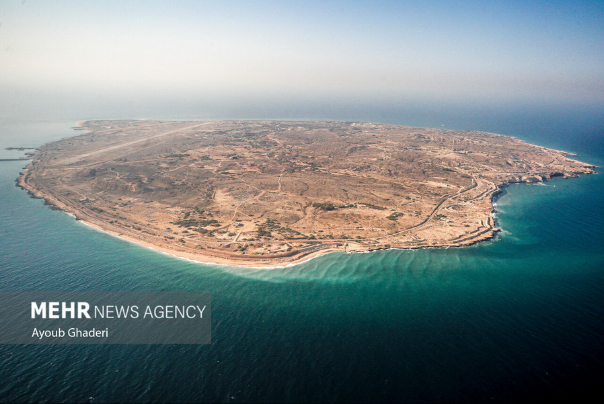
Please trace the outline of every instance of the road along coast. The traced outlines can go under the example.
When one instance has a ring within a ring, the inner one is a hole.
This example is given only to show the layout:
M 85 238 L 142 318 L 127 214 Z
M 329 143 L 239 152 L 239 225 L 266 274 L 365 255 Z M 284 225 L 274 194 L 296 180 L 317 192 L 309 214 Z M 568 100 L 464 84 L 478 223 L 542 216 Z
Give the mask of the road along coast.
M 246 267 L 277 267 L 295 264 L 332 251 L 360 252 L 392 248 L 460 247 L 489 239 L 498 231 L 493 216 L 493 199 L 507 183 L 535 183 L 558 177 L 566 178 L 594 172 L 595 167 L 570 158 L 565 152 L 528 144 L 512 137 L 475 131 L 455 131 L 360 122 L 222 121 L 190 122 L 170 121 L 82 121 L 77 124 L 85 133 L 41 146 L 16 182 L 36 198 L 43 198 L 49 206 L 68 212 L 92 227 L 156 250 L 196 261 Z

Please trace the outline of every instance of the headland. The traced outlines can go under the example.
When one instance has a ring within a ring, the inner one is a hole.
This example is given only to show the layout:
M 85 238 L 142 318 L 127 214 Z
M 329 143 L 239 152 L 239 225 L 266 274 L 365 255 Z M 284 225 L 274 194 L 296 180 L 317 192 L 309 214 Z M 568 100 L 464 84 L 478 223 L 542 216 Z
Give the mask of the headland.
M 489 239 L 498 231 L 493 216 L 493 199 L 505 184 L 520 182 L 535 183 L 555 177 L 573 177 L 594 172 L 595 167 L 570 158 L 568 153 L 529 144 L 513 137 L 476 131 L 457 131 L 360 122 L 224 121 L 189 122 L 177 121 L 98 121 L 78 121 L 79 135 L 41 146 L 18 180 L 18 184 L 53 207 L 61 209 L 96 228 L 149 247 L 192 260 L 236 266 L 267 267 L 290 265 L 332 251 L 358 252 L 392 248 L 460 247 Z

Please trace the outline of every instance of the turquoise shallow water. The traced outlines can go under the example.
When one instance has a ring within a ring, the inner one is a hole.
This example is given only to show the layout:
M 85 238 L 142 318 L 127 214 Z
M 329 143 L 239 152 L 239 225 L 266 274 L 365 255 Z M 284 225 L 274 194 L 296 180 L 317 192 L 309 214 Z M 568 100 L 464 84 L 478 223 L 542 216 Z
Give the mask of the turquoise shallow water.
M 278 269 L 242 269 L 198 264 L 160 254 L 89 228 L 59 211 L 52 211 L 13 185 L 22 162 L 0 163 L 0 287 L 5 290 L 201 290 L 213 293 L 213 344 L 205 346 L 0 346 L 0 401 L 84 401 L 93 396 L 95 402 L 237 401 L 244 402 L 269 401 L 498 401 L 567 398 L 598 389 L 604 379 L 604 213 L 604 177 L 600 174 L 573 179 L 550 181 L 544 185 L 511 185 L 497 201 L 497 218 L 503 230 L 494 240 L 465 248 L 375 252 L 370 254 L 329 254 L 293 267 Z M 43 142 L 72 134 L 73 121 L 9 121 L 1 125 L 1 147 Z M 529 141 L 576 151 L 588 161 L 602 166 L 602 126 L 596 126 L 574 137 L 562 130 L 556 139 L 534 131 L 525 136 Z

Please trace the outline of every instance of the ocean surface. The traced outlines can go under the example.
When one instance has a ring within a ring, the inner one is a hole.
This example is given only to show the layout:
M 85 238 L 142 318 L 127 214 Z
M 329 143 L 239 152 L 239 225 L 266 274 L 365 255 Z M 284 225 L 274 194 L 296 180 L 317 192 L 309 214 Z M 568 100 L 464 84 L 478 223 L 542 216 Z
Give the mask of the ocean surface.
M 361 254 L 332 253 L 296 266 L 279 269 L 243 269 L 200 264 L 158 253 L 89 228 L 60 211 L 53 211 L 15 186 L 14 181 L 25 162 L 0 162 L 0 291 L 209 291 L 212 295 L 213 344 L 152 346 L 132 345 L 101 346 L 85 345 L 0 345 L 0 401 L 37 402 L 284 402 L 466 402 L 537 401 L 569 399 L 592 392 L 600 396 L 604 377 L 604 176 L 600 173 L 573 179 L 559 179 L 536 185 L 510 185 L 497 201 L 497 221 L 503 230 L 494 240 L 463 248 L 383 251 Z M 486 131 L 517 136 L 529 142 L 577 153 L 580 160 L 604 167 L 604 118 L 598 114 L 572 110 L 540 111 L 513 110 L 503 111 L 399 111 L 394 108 L 357 116 L 357 120 Z M 49 141 L 78 134 L 69 128 L 79 119 L 111 117 L 67 114 L 50 119 L 4 117 L 0 121 L 0 158 L 13 158 L 23 153 L 3 150 L 10 146 L 37 146 Z M 339 111 L 327 116 L 274 116 L 310 119 L 354 119 L 355 113 Z M 226 118 L 251 118 L 231 115 Z

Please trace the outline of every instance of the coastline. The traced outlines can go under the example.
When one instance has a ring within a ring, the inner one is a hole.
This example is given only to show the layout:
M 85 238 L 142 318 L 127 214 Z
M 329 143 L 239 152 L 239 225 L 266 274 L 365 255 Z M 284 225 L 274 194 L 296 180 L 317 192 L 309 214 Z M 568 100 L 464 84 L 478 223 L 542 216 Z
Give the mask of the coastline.
M 386 245 L 378 248 L 350 249 L 345 248 L 341 245 L 336 247 L 328 247 L 309 252 L 294 252 L 288 256 L 278 257 L 224 257 L 225 254 L 218 251 L 207 253 L 188 251 L 181 249 L 170 248 L 164 243 L 154 243 L 126 233 L 126 229 L 112 229 L 107 224 L 86 218 L 86 214 L 64 203 L 53 195 L 37 189 L 28 182 L 29 170 L 25 169 L 16 181 L 17 186 L 27 191 L 32 198 L 43 199 L 50 209 L 63 211 L 81 223 L 94 229 L 135 244 L 164 254 L 198 263 L 233 267 L 267 269 L 290 267 L 333 252 L 358 253 L 369 253 L 375 251 L 395 249 L 406 250 L 432 248 L 444 248 L 469 246 L 492 239 L 500 230 L 496 225 L 493 215 L 494 211 L 493 201 L 501 192 L 501 188 L 508 184 L 502 184 L 492 191 L 490 196 L 491 204 L 491 211 L 489 215 L 489 228 L 470 237 L 461 239 L 451 243 L 437 243 L 426 245 Z
M 160 233 L 153 233 L 150 228 L 141 228 L 127 222 L 117 223 L 105 214 L 101 214 L 58 194 L 36 179 L 36 159 L 33 155 L 33 162 L 24 169 L 17 180 L 17 185 L 27 191 L 32 197 L 42 199 L 52 209 L 62 210 L 88 226 L 116 237 L 162 253 L 200 263 L 249 268 L 281 268 L 299 264 L 330 252 L 364 253 L 381 250 L 462 247 L 492 239 L 499 230 L 496 223 L 494 201 L 508 183 L 538 183 L 554 177 L 575 177 L 582 174 L 593 173 L 592 166 L 573 160 L 583 165 L 583 171 L 549 171 L 540 175 L 531 175 L 525 173 L 509 176 L 501 181 L 492 180 L 470 173 L 473 179 L 473 185 L 460 191 L 453 195 L 445 195 L 438 203 L 432 212 L 420 223 L 393 233 L 375 237 L 361 241 L 346 239 L 331 238 L 306 244 L 284 252 L 270 252 L 254 255 L 242 253 L 235 254 L 209 246 L 189 246 L 168 240 Z M 438 223 L 431 219 L 438 220 L 439 214 L 463 194 L 478 186 L 479 181 L 483 191 L 473 198 L 476 217 L 480 218 L 480 224 L 471 231 L 446 236 L 439 234 Z M 574 154 L 537 145 L 528 144 L 544 151 L 565 156 Z M 413 239 L 419 230 L 424 232 L 424 238 Z M 76 123 L 81 129 L 90 121 L 83 120 Z M 516 141 L 524 142 L 512 136 L 506 136 Z
M 153 250 L 162 253 L 200 263 L 221 265 L 234 267 L 257 268 L 281 268 L 298 264 L 328 253 L 337 251 L 344 252 L 342 249 L 331 248 L 327 248 L 303 254 L 298 254 L 297 258 L 289 259 L 274 257 L 260 257 L 250 260 L 229 258 L 220 256 L 220 252 L 215 252 L 215 254 L 206 254 L 169 248 L 163 245 L 150 242 L 110 227 L 84 217 L 87 215 L 64 203 L 53 195 L 34 188 L 27 180 L 28 176 L 28 169 L 24 170 L 16 181 L 16 185 L 29 193 L 30 197 L 37 199 L 44 199 L 44 204 L 53 210 L 61 210 L 83 224 L 102 232 Z M 290 256 L 295 257 L 295 253 Z

